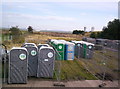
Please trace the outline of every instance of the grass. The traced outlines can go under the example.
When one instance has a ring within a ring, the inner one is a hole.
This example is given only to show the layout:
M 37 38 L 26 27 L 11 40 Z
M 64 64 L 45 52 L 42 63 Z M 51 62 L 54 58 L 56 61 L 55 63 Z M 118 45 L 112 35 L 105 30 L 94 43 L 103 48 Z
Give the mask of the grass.
M 62 63 L 61 68 L 61 79 L 64 80 L 85 80 L 88 79 L 86 80 L 97 79 L 90 73 L 82 66 L 81 61 L 80 61 L 76 59 L 77 60 L 69 61 L 61 61 L 61 65 Z

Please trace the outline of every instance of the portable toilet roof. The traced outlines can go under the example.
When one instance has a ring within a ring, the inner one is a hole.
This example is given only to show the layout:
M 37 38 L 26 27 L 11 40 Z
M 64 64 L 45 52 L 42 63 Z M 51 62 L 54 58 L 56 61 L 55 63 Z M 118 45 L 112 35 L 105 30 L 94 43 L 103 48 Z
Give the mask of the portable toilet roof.
M 59 40 L 57 41 L 64 42 L 68 42 L 64 40 Z
M 12 49 L 10 51 L 14 49 L 22 49 L 27 51 L 27 49 L 23 47 L 12 47 Z
M 58 40 L 53 43 L 57 44 L 65 44 L 65 42 L 59 41 Z
M 38 46 L 41 45 L 45 46 L 43 45 L 45 45 L 49 47 L 51 45 L 47 44 L 38 44 Z
M 48 47 L 42 46 L 40 49 L 40 50 L 46 48 L 53 49 L 53 47 Z
M 36 44 L 34 43 L 24 43 L 23 46 L 36 46 Z
M 51 42 L 58 41 L 55 39 L 51 39 Z

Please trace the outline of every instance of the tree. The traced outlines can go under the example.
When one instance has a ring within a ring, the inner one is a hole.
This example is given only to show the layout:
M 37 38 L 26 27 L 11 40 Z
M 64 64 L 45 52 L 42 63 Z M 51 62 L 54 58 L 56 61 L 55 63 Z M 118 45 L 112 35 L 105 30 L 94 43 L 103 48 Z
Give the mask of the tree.
M 30 26 L 27 28 L 29 33 L 33 33 L 33 29 L 32 26 Z
M 113 21 L 109 21 L 107 25 L 107 27 L 103 27 L 102 31 L 96 34 L 96 38 L 101 38 L 115 40 L 120 40 L 120 35 L 119 37 L 120 33 L 120 20 L 118 19 L 114 19 Z M 92 34 L 91 34 L 93 38 L 94 36 L 93 32 Z
M 73 34 L 80 34 L 84 35 L 84 31 L 79 30 L 75 30 L 74 29 Z
M 14 27 L 11 27 L 9 31 L 11 32 L 12 38 L 12 42 L 15 43 L 23 43 L 24 41 L 25 40 L 23 36 L 22 35 L 21 37 L 22 33 L 18 27 L 18 26 Z
M 107 27 L 105 27 L 102 29 L 102 33 L 100 34 L 102 34 L 102 38 L 104 38 L 114 40 L 120 40 L 119 34 L 120 36 L 120 30 L 119 32 L 120 28 L 120 20 L 118 19 L 114 19 L 113 21 L 109 21 Z
M 90 35 L 91 38 L 96 38 L 97 36 L 98 35 L 94 32 L 93 31 Z

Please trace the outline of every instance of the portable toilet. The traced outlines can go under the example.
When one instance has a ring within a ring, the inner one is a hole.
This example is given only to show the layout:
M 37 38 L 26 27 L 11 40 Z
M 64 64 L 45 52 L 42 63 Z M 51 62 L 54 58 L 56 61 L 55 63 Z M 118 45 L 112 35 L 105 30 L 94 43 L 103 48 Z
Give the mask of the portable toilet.
M 9 70 L 8 75 L 8 83 L 27 83 L 28 68 L 28 53 L 26 48 L 16 47 L 15 47 L 11 49 L 9 53 L 9 67 L 8 72 Z
M 83 42 L 85 41 L 70 41 L 73 42 L 75 45 L 75 54 L 76 58 L 83 58 L 83 53 L 84 55 L 83 50 L 84 50 L 83 47 Z
M 30 45 L 26 45 L 24 46 L 27 50 L 29 54 L 28 59 L 28 76 L 32 76 L 36 77 L 37 75 L 37 69 L 38 65 L 37 67 L 38 63 L 38 49 L 36 45 L 33 46 L 32 44 Z M 30 44 L 30 43 L 29 42 L 29 44 Z
M 86 42 L 83 42 L 83 48 L 84 58 L 89 59 L 91 59 L 93 56 L 94 44 Z
M 38 58 L 38 64 L 37 77 L 51 78 L 53 77 L 54 68 L 55 54 L 54 49 L 51 47 L 47 47 L 43 46 L 39 49 Z
M 65 42 L 65 60 L 74 60 L 74 50 L 75 44 L 70 42 Z
M 39 50 L 41 46 L 50 47 L 50 45 L 46 44 L 38 44 L 37 48 L 38 46 L 38 50 Z
M 60 56 L 61 57 L 57 56 L 57 60 L 64 60 L 65 55 L 64 51 L 65 53 L 65 43 L 64 42 L 56 41 L 54 43 L 55 47 L 58 52 Z

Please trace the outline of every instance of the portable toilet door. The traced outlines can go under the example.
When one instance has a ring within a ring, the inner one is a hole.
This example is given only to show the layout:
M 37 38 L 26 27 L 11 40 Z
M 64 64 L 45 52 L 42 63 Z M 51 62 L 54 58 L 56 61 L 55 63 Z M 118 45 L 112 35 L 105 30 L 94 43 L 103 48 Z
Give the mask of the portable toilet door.
M 28 53 L 26 48 L 15 47 L 11 49 L 9 53 L 9 67 L 8 72 L 9 70 L 8 75 L 8 83 L 27 83 L 28 68 Z
M 37 48 L 38 46 L 38 50 L 39 50 L 41 46 L 50 47 L 50 45 L 46 44 L 38 44 Z
M 56 59 L 60 60 L 58 59 L 63 60 L 64 60 L 65 54 L 64 56 L 65 48 L 65 43 L 64 42 L 56 41 L 55 43 L 56 47 L 55 47 L 60 55 L 60 59 L 59 57 Z
M 83 41 L 78 41 L 77 44 L 77 58 L 84 58 L 84 46 Z
M 74 60 L 74 50 L 75 44 L 70 42 L 66 42 L 65 45 L 65 60 Z
M 77 53 L 78 55 L 78 48 L 79 44 L 78 46 L 79 42 L 78 44 L 77 41 L 70 41 L 75 44 L 74 51 L 74 55 L 77 59 L 78 58 Z
M 37 75 L 37 69 L 38 65 L 37 67 L 38 63 L 38 50 L 37 46 L 25 46 L 26 50 L 27 49 L 29 54 L 28 59 L 28 76 L 32 76 L 36 77 Z
M 83 58 L 84 54 L 84 52 L 83 48 L 84 50 L 83 45 L 83 41 L 73 41 L 75 44 L 75 54 L 76 58 L 79 58 L 77 59 L 82 58 Z
M 84 58 L 91 59 L 93 57 L 94 45 L 95 44 L 90 43 L 86 43 L 86 49 L 87 47 L 86 52 L 86 57 Z
M 38 60 L 38 64 L 37 77 L 49 78 L 53 78 L 54 71 L 54 67 L 55 55 L 54 49 L 52 47 L 48 47 L 42 46 L 39 50 Z

